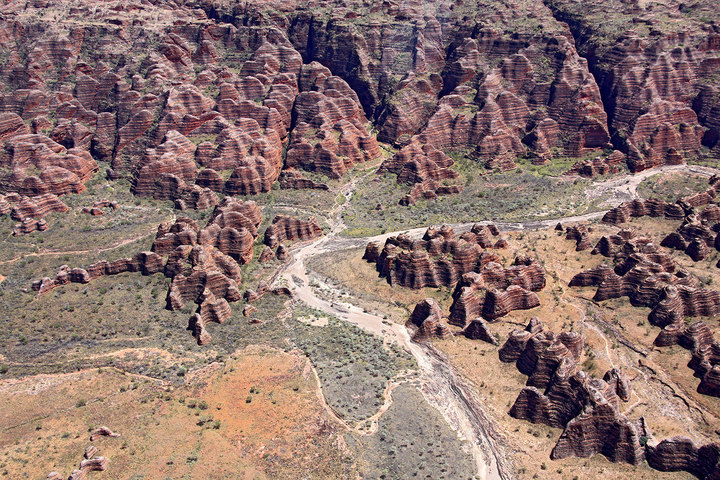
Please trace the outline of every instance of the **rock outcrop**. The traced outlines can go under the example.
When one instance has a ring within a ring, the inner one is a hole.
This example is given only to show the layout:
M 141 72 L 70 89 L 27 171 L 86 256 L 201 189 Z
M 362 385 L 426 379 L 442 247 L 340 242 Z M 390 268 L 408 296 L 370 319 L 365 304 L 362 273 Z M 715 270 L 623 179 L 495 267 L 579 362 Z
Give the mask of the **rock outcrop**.
M 477 317 L 468 324 L 463 331 L 463 334 L 468 338 L 474 340 L 481 340 L 496 346 L 500 344 L 499 343 L 495 335 L 491 331 L 489 326 L 485 320 L 481 317 Z
M 19 222 L 14 226 L 13 231 L 14 236 L 27 234 L 36 231 L 42 231 L 47 230 L 48 226 L 46 220 L 41 217 L 53 212 L 64 212 L 68 210 L 67 206 L 54 194 L 49 193 L 37 196 L 29 197 L 15 193 L 9 193 L 5 195 L 0 195 L 0 215 L 5 215 L 9 213 L 11 218 Z
M 207 322 L 221 323 L 231 315 L 230 303 L 242 300 L 242 295 L 238 286 L 242 280 L 240 267 L 253 259 L 253 246 L 258 234 L 257 229 L 261 222 L 260 208 L 252 201 L 242 202 L 227 196 L 214 210 L 206 226 L 201 230 L 193 220 L 179 217 L 174 224 L 160 224 L 151 252 L 140 252 L 133 257 L 116 260 L 112 262 L 102 261 L 93 264 L 84 269 L 62 266 L 54 278 L 44 278 L 33 282 L 32 287 L 40 296 L 59 286 L 69 283 L 87 283 L 99 277 L 129 272 L 139 272 L 144 275 L 162 273 L 172 280 L 166 299 L 166 307 L 171 310 L 181 310 L 189 300 L 198 305 L 196 312 L 190 320 L 188 327 L 201 345 L 210 341 L 210 336 L 206 329 Z
M 664 164 L 676 164 L 701 155 L 701 145 L 715 149 L 717 145 L 717 124 L 709 113 L 717 110 L 718 98 L 709 93 L 718 91 L 712 86 L 718 67 L 717 33 L 713 26 L 697 19 L 714 17 L 713 2 L 697 2 L 690 7 L 675 2 L 651 9 L 629 4 L 610 9 L 602 2 L 579 3 L 565 0 L 553 0 L 548 5 L 557 19 L 567 22 L 581 54 L 588 59 L 591 70 L 598 83 L 608 115 L 608 123 L 613 145 L 627 154 L 627 166 L 634 172 Z M 633 25 L 628 29 L 614 32 L 612 24 Z
M 613 235 L 600 240 L 594 250 L 612 257 L 616 267 L 612 268 L 605 264 L 575 275 L 570 282 L 570 286 L 596 286 L 595 300 L 599 301 L 627 296 L 633 305 L 651 308 L 650 321 L 656 325 L 663 326 L 674 322 L 685 315 L 714 315 L 713 299 L 719 294 L 711 290 L 698 288 L 698 282 L 686 271 L 680 268 L 668 254 L 646 237 L 631 237 L 621 231 L 618 235 Z
M 285 215 L 278 215 L 273 219 L 273 223 L 266 229 L 264 236 L 264 244 L 272 248 L 276 248 L 282 243 L 286 241 L 304 241 L 316 238 L 323 235 L 322 229 L 315 218 L 305 220 Z
M 535 292 L 545 287 L 545 271 L 541 265 L 535 261 L 526 257 L 517 257 L 511 267 L 504 267 L 495 261 L 486 263 L 478 272 L 470 272 L 463 275 L 455 288 L 452 296 L 453 300 L 450 310 L 449 323 L 464 327 L 473 319 L 480 317 L 491 321 L 506 315 L 514 310 L 529 309 L 539 306 L 539 298 Z
M 243 297 L 246 302 L 254 302 L 260 299 L 267 294 L 271 294 L 279 296 L 286 296 L 292 298 L 293 296 L 292 292 L 286 287 L 281 287 L 271 288 L 267 282 L 261 281 L 255 289 L 248 289 L 243 293 Z
M 694 376 L 701 379 L 697 389 L 700 393 L 716 397 L 720 396 L 720 343 L 715 338 L 706 322 L 698 321 L 689 324 L 679 321 L 665 325 L 656 338 L 654 344 L 661 347 L 675 345 L 679 345 L 691 351 L 692 355 L 691 360 L 688 365 L 694 372 Z
M 382 278 L 386 278 L 391 285 L 399 285 L 415 289 L 426 287 L 453 286 L 466 273 L 479 271 L 490 262 L 498 262 L 501 258 L 487 249 L 506 248 L 506 243 L 494 225 L 487 226 L 475 224 L 470 231 L 457 236 L 450 226 L 445 225 L 438 229 L 431 226 L 420 240 L 414 240 L 405 234 L 388 238 L 380 252 L 378 246 L 372 243 L 367 246 L 364 259 L 376 264 L 376 268 Z
M 297 95 L 293 108 L 295 127 L 291 135 L 285 163 L 287 167 L 297 167 L 322 173 L 331 178 L 339 178 L 354 164 L 372 160 L 380 156 L 380 150 L 376 140 L 368 131 L 365 116 L 358 96 L 343 79 L 332 74 L 329 69 L 317 62 L 313 62 L 308 65 L 303 65 L 300 72 L 299 83 L 302 91 Z
M 645 200 L 636 199 L 630 202 L 625 202 L 607 212 L 601 221 L 615 225 L 627 222 L 633 217 L 649 216 L 654 217 L 664 217 L 670 219 L 685 219 L 686 223 L 689 218 L 694 218 L 695 208 L 710 204 L 715 198 L 720 187 L 720 175 L 713 175 L 709 180 L 709 187 L 703 192 L 680 198 L 674 203 L 668 203 L 662 200 L 653 198 Z M 707 222 L 720 220 L 720 212 L 716 211 L 715 205 L 710 205 L 704 215 L 701 212 L 701 220 Z
M 203 202 L 185 198 L 194 186 L 229 195 L 267 193 L 284 168 L 306 168 L 336 179 L 357 163 L 379 158 L 378 138 L 401 148 L 394 169 L 415 168 L 425 176 L 403 200 L 404 204 L 461 191 L 454 172 L 435 158 L 453 150 L 489 169 L 511 169 L 519 157 L 540 165 L 555 157 L 591 158 L 572 169 L 582 175 L 610 173 L 624 160 L 632 172 L 701 155 L 719 156 L 718 91 L 713 82 L 718 69 L 715 35 L 702 14 L 679 15 L 679 5 L 662 5 L 651 12 L 629 6 L 612 12 L 634 28 L 621 38 L 587 15 L 601 6 L 575 12 L 576 2 L 553 0 L 549 5 L 499 4 L 491 8 L 476 2 L 449 2 L 427 5 L 361 2 L 351 8 L 338 2 L 268 3 L 245 5 L 157 0 L 151 7 L 99 7 L 91 0 L 66 9 L 40 1 L 2 5 L 0 12 L 9 19 L 2 35 L 8 56 L 0 67 L 0 156 L 2 189 L 29 195 L 77 192 L 97 168 L 96 159 L 111 164 L 109 178 L 130 177 L 138 194 L 177 200 L 182 208 L 211 208 L 211 196 L 205 191 Z M 293 188 L 311 186 L 292 174 L 284 184 Z M 682 8 L 693 12 L 707 9 L 706 0 Z M 60 14 L 72 28 L 60 28 L 55 20 Z M 651 18 L 659 10 L 669 17 L 661 23 Z M 434 170 L 451 178 L 432 178 Z
M 574 240 L 576 243 L 576 251 L 582 251 L 587 249 L 591 247 L 590 237 L 589 235 L 593 228 L 588 228 L 587 225 L 581 224 L 576 225 L 565 227 L 565 235 L 567 240 Z
M 701 221 L 694 215 L 692 214 L 685 217 L 682 224 L 678 228 L 676 232 L 672 232 L 662 240 L 661 245 L 662 246 L 682 251 L 690 257 L 695 262 L 702 260 L 708 255 L 710 248 L 715 246 L 717 233 Z
M 700 479 L 715 479 L 720 477 L 720 445 L 714 443 L 698 446 L 688 437 L 673 437 L 664 440 L 653 446 L 648 445 L 646 458 L 649 466 L 657 470 L 666 472 L 685 471 L 690 473 Z
M 98 165 L 87 150 L 83 150 L 79 148 L 67 148 L 57 143 L 46 135 L 29 134 L 13 136 L 5 141 L 4 150 L 0 158 L 0 165 L 8 173 L 0 180 L 0 184 L 5 184 L 7 189 L 26 195 L 40 195 L 49 193 L 60 195 L 71 193 L 79 193 L 85 190 L 84 184 L 98 169 Z
M 279 180 L 281 189 L 303 189 L 326 190 L 330 190 L 327 184 L 314 181 L 303 176 L 302 173 L 294 169 L 286 169 L 281 174 Z
M 397 183 L 413 185 L 411 191 L 401 199 L 400 204 L 405 205 L 412 205 L 422 198 L 427 199 L 433 199 L 440 195 L 459 193 L 463 187 L 452 182 L 460 175 L 450 168 L 455 162 L 440 150 L 429 144 L 422 144 L 417 140 L 404 147 L 392 158 L 385 161 L 378 170 L 378 174 L 389 172 L 397 175 Z
M 648 238 L 637 236 L 635 232 L 623 229 L 617 234 L 602 238 L 593 251 L 611 257 L 615 268 L 605 264 L 575 275 L 570 282 L 571 287 L 597 286 L 593 300 L 600 301 L 612 298 L 627 297 L 633 306 L 650 308 L 648 319 L 651 324 L 663 329 L 654 341 L 657 346 L 666 346 L 678 344 L 690 350 L 693 356 L 689 366 L 695 371 L 695 376 L 701 379 L 698 391 L 707 395 L 720 396 L 720 347 L 705 322 L 696 322 L 686 325 L 686 317 L 705 316 L 712 317 L 720 314 L 720 291 L 699 287 L 699 281 L 686 270 L 680 268 L 672 258 Z
M 558 150 L 575 157 L 606 146 L 610 138 L 598 87 L 589 73 L 585 61 L 576 53 L 574 45 L 557 30 L 518 42 L 509 42 L 494 31 L 484 32 L 478 36 L 458 39 L 446 60 L 444 78 L 439 78 L 416 71 L 400 83 L 400 96 L 407 104 L 392 103 L 386 119 L 388 123 L 381 133 L 382 137 L 414 130 L 417 134 L 409 140 L 441 149 L 466 150 L 487 168 L 504 170 L 515 168 L 515 158 L 528 154 L 535 163 L 544 163 Z M 417 112 L 428 120 L 418 129 L 412 114 Z M 502 21 L 513 23 L 506 17 Z M 499 56 L 502 60 L 493 62 Z
M 633 217 L 641 217 L 645 216 L 656 217 L 662 217 L 670 219 L 682 219 L 685 213 L 683 207 L 678 204 L 671 204 L 659 199 L 638 200 L 623 203 L 607 212 L 602 219 L 603 222 L 616 225 L 622 223 L 628 222 Z
M 615 174 L 620 172 L 622 163 L 626 157 L 622 152 L 616 150 L 607 156 L 598 156 L 591 159 L 579 161 L 573 165 L 573 167 L 564 174 L 568 175 L 577 175 L 590 178 L 603 175 Z
M 444 225 L 439 229 L 430 226 L 420 241 L 404 235 L 388 238 L 381 251 L 378 244 L 370 241 L 362 258 L 371 263 L 375 263 L 377 271 L 391 284 L 417 289 L 425 287 L 455 286 L 449 319 L 450 323 L 464 327 L 472 320 L 479 317 L 491 320 L 501 317 L 513 310 L 534 308 L 540 304 L 536 292 L 545 286 L 545 272 L 538 262 L 526 257 L 517 257 L 512 266 L 505 268 L 500 263 L 500 257 L 487 249 L 506 248 L 507 243 L 501 236 L 496 226 L 475 224 L 470 231 L 457 236 L 451 227 Z
M 87 480 L 89 472 L 96 471 L 106 471 L 110 462 L 108 457 L 96 456 L 98 449 L 93 445 L 89 445 L 84 452 L 83 458 L 80 463 L 78 469 L 74 470 L 68 478 L 68 480 Z M 120 435 L 111 431 L 108 427 L 99 427 L 91 432 L 91 442 L 103 437 L 119 437 Z M 47 480 L 63 480 L 62 474 L 54 471 L 47 475 Z
M 149 27 L 146 8 L 92 8 L 92 2 L 76 6 L 65 14 L 82 24 L 92 17 L 93 28 L 76 28 L 61 34 L 54 28 L 25 28 L 24 21 L 16 17 L 19 8 L 0 7 L 14 16 L 4 33 L 13 60 L 0 67 L 0 81 L 8 90 L 0 96 L 0 167 L 0 187 L 27 195 L 78 193 L 84 189 L 84 184 L 99 167 L 94 158 L 111 163 L 108 178 L 130 177 L 135 195 L 174 200 L 178 208 L 209 208 L 219 201 L 212 192 L 230 195 L 252 195 L 269 191 L 284 166 L 304 168 L 338 179 L 355 163 L 379 158 L 380 151 L 360 99 L 348 82 L 317 62 L 304 61 L 281 26 L 254 24 L 240 28 L 208 19 L 203 9 L 161 1 L 151 9 L 165 12 Z M 283 183 L 290 188 L 324 188 L 291 175 Z M 22 7 L 43 17 L 55 9 L 37 9 L 34 3 Z M 111 56 L 116 69 L 103 62 Z M 224 51 L 236 52 L 224 57 Z
M 640 439 L 649 435 L 643 418 L 633 422 L 619 411 L 619 400 L 627 401 L 629 397 L 629 386 L 623 375 L 615 369 L 607 372 L 604 379 L 594 378 L 579 369 L 578 364 L 583 352 L 583 339 L 578 333 L 572 332 L 555 333 L 544 329 L 540 321 L 535 317 L 524 330 L 514 330 L 499 351 L 501 362 L 515 362 L 519 371 L 528 376 L 527 385 L 521 392 L 508 413 L 513 417 L 564 429 L 550 455 L 554 459 L 570 457 L 589 457 L 599 453 L 604 455 L 611 461 L 637 465 L 645 458 L 645 452 Z
M 435 337 L 443 338 L 451 335 L 449 328 L 443 321 L 442 310 L 435 300 L 431 298 L 427 298 L 416 305 L 406 324 L 409 328 L 415 328 L 411 338 L 416 341 L 423 341 Z
M 84 207 L 80 212 L 88 214 L 92 216 L 101 216 L 105 214 L 105 209 L 109 209 L 114 212 L 119 206 L 118 202 L 106 200 L 101 200 L 93 203 L 93 205 L 89 207 Z

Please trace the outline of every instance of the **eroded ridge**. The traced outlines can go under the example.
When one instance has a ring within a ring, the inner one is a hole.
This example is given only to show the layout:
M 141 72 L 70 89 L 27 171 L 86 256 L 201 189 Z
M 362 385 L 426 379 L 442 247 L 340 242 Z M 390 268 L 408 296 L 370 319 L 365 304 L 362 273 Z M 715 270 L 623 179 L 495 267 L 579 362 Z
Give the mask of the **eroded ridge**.
M 655 341 L 656 346 L 682 345 L 693 353 L 693 358 L 689 365 L 701 380 L 697 391 L 718 397 L 718 358 L 716 353 L 720 348 L 705 322 L 699 321 L 687 325 L 685 318 L 701 316 L 711 317 L 720 314 L 720 292 L 700 286 L 700 282 L 685 269 L 680 268 L 670 255 L 648 238 L 639 235 L 634 230 L 624 229 L 615 234 L 602 237 L 593 251 L 613 259 L 614 267 L 603 264 L 574 276 L 568 285 L 579 287 L 592 286 L 597 287 L 593 300 L 601 301 L 613 298 L 627 297 L 633 306 L 651 308 L 648 318 L 651 324 L 662 328 Z
M 524 330 L 514 330 L 499 351 L 501 362 L 515 362 L 519 371 L 528 376 L 527 385 L 521 392 L 509 412 L 511 416 L 564 429 L 550 457 L 556 459 L 572 456 L 587 457 L 600 453 L 612 461 L 638 464 L 645 458 L 641 438 L 649 435 L 644 419 L 631 421 L 619 411 L 619 401 L 628 401 L 630 395 L 629 384 L 619 371 L 613 369 L 607 372 L 602 379 L 596 378 L 579 369 L 578 362 L 582 355 L 584 342 L 582 336 L 575 332 L 563 332 L 559 334 L 545 330 L 541 321 L 535 316 Z
M 240 289 L 242 282 L 241 266 L 253 261 L 253 246 L 258 235 L 257 229 L 262 219 L 260 209 L 254 201 L 242 202 L 227 196 L 214 210 L 205 227 L 199 228 L 194 220 L 179 217 L 173 224 L 160 224 L 151 252 L 139 252 L 134 257 L 119 259 L 112 262 L 101 261 L 84 268 L 71 268 L 63 265 L 53 279 L 47 277 L 33 282 L 32 288 L 41 295 L 68 283 L 87 283 L 99 277 L 129 272 L 139 272 L 144 275 L 160 273 L 172 279 L 166 299 L 166 307 L 171 310 L 181 310 L 189 300 L 197 304 L 197 310 L 190 319 L 188 327 L 199 344 L 207 344 L 211 338 L 206 327 L 208 322 L 223 323 L 231 314 L 230 303 L 239 301 L 244 297 Z
M 402 234 L 387 239 L 382 249 L 377 243 L 372 242 L 367 245 L 364 257 L 368 262 L 375 263 L 380 276 L 386 278 L 391 285 L 399 285 L 415 289 L 426 287 L 453 286 L 463 274 L 478 270 L 489 263 L 499 261 L 500 257 L 487 249 L 502 249 L 507 247 L 507 243 L 494 225 L 485 226 L 477 224 L 470 231 L 457 236 L 450 226 L 444 225 L 439 229 L 431 226 L 420 240 L 414 240 L 410 236 Z

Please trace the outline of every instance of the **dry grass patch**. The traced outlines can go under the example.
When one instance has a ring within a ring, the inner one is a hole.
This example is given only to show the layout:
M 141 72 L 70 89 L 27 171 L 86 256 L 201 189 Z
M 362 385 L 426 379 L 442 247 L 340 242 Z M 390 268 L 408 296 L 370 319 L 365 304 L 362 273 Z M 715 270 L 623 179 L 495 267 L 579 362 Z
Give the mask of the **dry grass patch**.
M 134 478 L 141 471 L 144 479 L 189 478 L 219 479 L 224 478 L 268 479 L 275 478 L 354 478 L 353 467 L 338 430 L 321 405 L 316 394 L 317 385 L 303 356 L 256 348 L 239 351 L 223 365 L 216 364 L 193 374 L 187 386 L 175 389 L 152 379 L 124 374 L 114 370 L 89 370 L 71 374 L 30 377 L 0 382 L 0 401 L 6 406 L 0 419 L 0 473 L 6 478 L 42 478 L 54 469 L 67 474 L 80 462 L 92 426 L 106 425 L 123 435 L 119 438 L 99 438 L 95 443 L 101 455 L 111 458 L 107 478 Z

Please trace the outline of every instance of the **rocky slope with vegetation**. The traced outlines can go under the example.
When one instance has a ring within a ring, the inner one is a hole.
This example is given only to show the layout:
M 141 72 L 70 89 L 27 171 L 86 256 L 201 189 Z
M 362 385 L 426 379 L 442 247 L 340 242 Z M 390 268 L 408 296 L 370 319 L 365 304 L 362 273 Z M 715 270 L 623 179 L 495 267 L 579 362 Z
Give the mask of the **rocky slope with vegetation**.
M 0 476 L 11 478 L 108 478 L 242 477 L 255 478 L 717 478 L 720 474 L 720 341 L 720 234 L 720 18 L 711 0 L 648 2 L 629 0 L 278 1 L 192 0 L 32 0 L 0 2 L 0 313 L 0 402 L 8 407 L 0 422 Z

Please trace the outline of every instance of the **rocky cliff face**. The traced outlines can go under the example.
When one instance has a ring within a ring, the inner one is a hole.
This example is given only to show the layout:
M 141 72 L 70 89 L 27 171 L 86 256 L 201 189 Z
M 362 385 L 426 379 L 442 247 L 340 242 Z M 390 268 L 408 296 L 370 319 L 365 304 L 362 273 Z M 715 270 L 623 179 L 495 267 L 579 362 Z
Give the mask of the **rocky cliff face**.
M 661 441 L 656 445 L 647 447 L 647 462 L 651 467 L 661 471 L 686 471 L 701 479 L 715 479 L 720 477 L 720 446 L 716 443 L 712 443 L 698 447 L 689 437 L 674 437 Z
M 0 11 L 8 20 L 0 33 L 9 53 L 0 64 L 0 83 L 6 88 L 0 97 L 1 186 L 26 195 L 77 193 L 98 167 L 95 159 L 110 162 L 109 178 L 130 177 L 135 195 L 176 200 L 179 208 L 206 208 L 218 203 L 214 193 L 249 195 L 269 191 L 285 164 L 320 172 L 336 179 L 354 164 L 379 157 L 379 149 L 357 95 L 347 82 L 316 62 L 305 62 L 289 40 L 287 32 L 271 26 L 236 26 L 211 20 L 199 6 L 169 1 L 152 7 L 155 13 L 167 12 L 166 19 L 145 23 L 149 8 L 108 7 L 89 1 L 61 14 L 46 5 L 27 4 L 24 8 L 40 19 L 28 25 L 22 9 L 6 5 Z M 42 19 L 45 15 L 59 15 L 69 23 L 78 18 L 97 20 L 97 26 L 85 27 L 78 23 L 68 32 Z
M 704 1 L 690 5 L 668 4 L 654 9 L 638 4 L 617 2 L 611 8 L 604 2 L 581 3 L 575 0 L 554 0 L 545 4 L 516 2 L 502 4 L 458 1 L 423 6 L 412 2 L 400 5 L 357 2 L 318 16 L 324 5 L 314 2 L 295 2 L 292 6 L 269 3 L 265 9 L 225 8 L 222 14 L 249 22 L 266 23 L 289 29 L 289 37 L 305 60 L 317 60 L 345 80 L 356 91 L 368 117 L 377 122 L 380 140 L 405 144 L 417 136 L 421 141 L 441 148 L 468 149 L 478 161 L 494 168 L 512 168 L 514 157 L 528 155 L 538 163 L 559 152 L 574 156 L 606 148 L 603 158 L 614 148 L 624 152 L 583 170 L 589 175 L 606 171 L 624 160 L 633 172 L 699 155 L 702 144 L 716 151 L 717 143 L 717 92 L 712 81 L 718 69 L 718 47 L 716 27 L 703 16 L 712 12 L 712 2 Z M 273 9 L 287 12 L 279 20 Z
M 511 267 L 503 267 L 499 256 L 487 249 L 507 249 L 507 243 L 493 224 L 485 226 L 476 223 L 469 231 L 458 236 L 451 227 L 444 225 L 439 229 L 431 227 L 420 240 L 414 240 L 405 234 L 388 238 L 381 250 L 378 244 L 372 242 L 367 245 L 363 259 L 375 264 L 380 276 L 386 278 L 388 283 L 416 289 L 425 287 L 454 286 L 453 299 L 449 317 L 449 323 L 464 327 L 479 316 L 490 321 L 506 315 L 513 310 L 534 308 L 540 304 L 536 292 L 545 286 L 545 271 L 541 265 L 529 257 L 518 256 Z M 469 336 L 480 335 L 492 342 L 489 337 L 476 330 L 482 326 L 477 325 L 468 332 Z
M 410 317 L 406 323 L 407 327 L 415 331 L 411 338 L 416 341 L 422 341 L 434 337 L 444 338 L 451 335 L 449 328 L 443 320 L 442 310 L 435 300 L 431 298 L 427 298 L 416 305 Z
M 613 258 L 614 267 L 604 264 L 575 275 L 570 282 L 571 287 L 593 286 L 598 287 L 593 298 L 598 301 L 627 296 L 633 306 L 650 308 L 649 323 L 662 328 L 654 342 L 658 346 L 680 345 L 692 352 L 692 359 L 689 365 L 694 371 L 695 376 L 701 379 L 697 390 L 706 395 L 720 396 L 720 346 L 706 324 L 702 321 L 686 324 L 686 317 L 706 316 L 713 317 L 720 313 L 720 291 L 700 287 L 700 282 L 686 270 L 681 268 L 663 248 L 653 243 L 649 238 L 638 236 L 636 232 L 627 229 L 601 239 L 592 252 Z M 672 234 L 663 241 L 663 245 L 677 249 L 678 242 L 684 242 L 683 232 L 694 237 L 690 244 L 707 244 L 709 240 L 701 234 L 707 230 L 700 224 L 684 222 L 677 234 Z M 696 251 L 689 247 L 690 253 Z
M 14 227 L 12 232 L 14 236 L 27 234 L 36 231 L 45 231 L 48 227 L 47 222 L 43 217 L 52 212 L 66 212 L 68 208 L 55 194 L 49 193 L 33 196 L 25 196 L 14 192 L 4 195 L 0 194 L 0 215 L 5 215 L 9 214 L 12 219 L 19 222 Z
M 496 262 L 490 262 L 483 266 L 479 272 L 471 272 L 463 275 L 461 279 L 457 284 L 453 293 L 453 302 L 450 308 L 449 323 L 464 327 L 472 320 L 479 317 L 492 321 L 504 316 L 514 310 L 522 310 L 529 309 L 539 306 L 540 302 L 536 292 L 545 287 L 545 269 L 533 259 L 525 257 L 516 257 L 513 265 L 507 268 Z
M 305 241 L 322 236 L 323 232 L 316 219 L 312 218 L 305 220 L 284 215 L 278 215 L 273 219 L 273 223 L 266 229 L 264 239 L 264 244 L 271 248 L 276 248 L 282 243 L 286 241 Z
M 312 170 L 337 179 L 355 164 L 381 157 L 376 138 L 402 147 L 380 170 L 398 174 L 398 181 L 414 185 L 402 203 L 460 192 L 448 153 L 456 151 L 474 160 L 478 168 L 511 169 L 520 156 L 540 164 L 557 155 L 584 158 L 572 171 L 587 176 L 615 171 L 622 160 L 634 171 L 718 151 L 717 90 L 712 80 L 718 72 L 720 43 L 713 27 L 688 14 L 672 32 L 646 8 L 622 6 L 613 11 L 613 19 L 643 18 L 637 29 L 603 44 L 605 31 L 591 21 L 599 6 L 582 9 L 573 1 L 489 3 L 477 0 L 455 0 L 432 4 L 358 1 L 350 5 L 314 1 L 280 2 L 275 0 L 249 5 L 195 0 L 154 2 L 155 21 L 148 22 L 150 10 L 87 0 L 69 9 L 38 2 L 0 6 L 5 21 L 0 34 L 7 53 L 0 61 L 0 131 L 1 188 L 27 195 L 76 193 L 98 168 L 97 160 L 111 163 L 110 178 L 129 177 L 135 194 L 177 200 L 179 208 L 207 208 L 217 202 L 214 193 L 250 195 L 268 191 L 284 168 Z M 684 7 L 688 12 L 702 11 L 706 2 Z M 290 188 L 313 187 L 313 183 L 289 182 Z
M 720 44 L 717 27 L 711 20 L 716 15 L 714 2 L 702 1 L 689 5 L 672 2 L 655 8 L 638 2 L 581 2 L 574 0 L 552 0 L 546 3 L 557 19 L 568 24 L 581 54 L 588 59 L 590 69 L 597 80 L 608 117 L 608 125 L 613 145 L 627 154 L 627 164 L 631 171 L 637 171 L 661 164 L 673 164 L 698 154 L 703 146 L 711 150 L 710 156 L 718 157 L 717 123 L 709 112 L 717 111 L 718 100 L 716 76 L 720 67 Z

